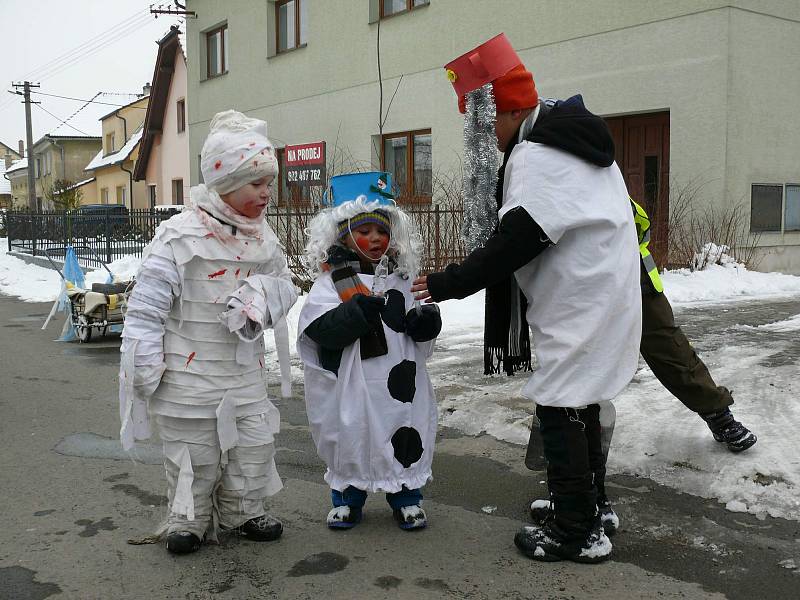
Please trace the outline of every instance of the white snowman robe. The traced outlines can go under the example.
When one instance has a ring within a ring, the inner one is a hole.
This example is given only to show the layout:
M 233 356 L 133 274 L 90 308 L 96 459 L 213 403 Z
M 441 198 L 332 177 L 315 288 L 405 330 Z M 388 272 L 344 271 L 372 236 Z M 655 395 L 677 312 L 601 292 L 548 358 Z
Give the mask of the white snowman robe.
M 328 467 L 324 477 L 331 489 L 342 491 L 350 486 L 369 492 L 397 493 L 403 488 L 418 489 L 431 479 L 431 468 L 437 424 L 437 411 L 434 392 L 426 367 L 426 360 L 432 353 L 434 341 L 417 343 L 404 333 L 398 333 L 382 323 L 388 349 L 386 355 L 361 360 L 360 340 L 343 349 L 338 375 L 322 367 L 319 358 L 319 346 L 304 333 L 311 323 L 341 303 L 330 274 L 325 272 L 314 283 L 299 316 L 297 349 L 304 363 L 305 398 L 308 418 L 317 451 Z M 412 308 L 414 301 L 410 291 L 411 281 L 392 272 L 386 280 L 387 294 L 392 288 L 403 294 L 406 312 Z M 367 289 L 372 287 L 373 275 L 358 274 Z
M 121 440 L 124 448 L 131 449 L 135 440 L 150 438 L 151 424 L 163 442 L 170 514 L 160 533 L 182 530 L 213 538 L 217 524 L 229 529 L 265 513 L 264 499 L 283 487 L 275 465 L 274 435 L 279 429 L 279 412 L 267 396 L 263 338 L 257 330 L 280 325 L 297 297 L 285 259 L 275 234 L 265 222 L 260 239 L 238 232 L 225 242 L 211 232 L 195 210 L 187 210 L 161 224 L 146 251 L 129 304 L 121 345 L 120 388 Z M 249 326 L 250 338 L 235 331 L 245 309 L 258 322 Z

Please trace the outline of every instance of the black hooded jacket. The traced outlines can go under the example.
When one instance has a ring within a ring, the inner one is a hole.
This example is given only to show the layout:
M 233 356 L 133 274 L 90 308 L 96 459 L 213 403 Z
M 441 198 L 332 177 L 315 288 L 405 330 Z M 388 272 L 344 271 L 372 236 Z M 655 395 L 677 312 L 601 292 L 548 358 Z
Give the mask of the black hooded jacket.
M 466 297 L 480 290 L 493 285 L 509 277 L 517 270 L 531 261 L 552 244 L 541 228 L 523 208 L 519 207 L 507 212 L 503 217 L 495 234 L 490 237 L 485 246 L 470 253 L 461 264 L 451 264 L 442 272 L 430 274 L 427 279 L 428 289 L 434 301 Z M 587 111 L 579 94 L 566 100 L 556 102 L 552 107 L 540 102 L 540 112 L 532 129 L 524 140 L 558 148 L 600 167 L 610 167 L 614 161 L 614 144 L 605 120 Z M 498 210 L 502 203 L 502 192 L 505 167 L 517 142 L 506 149 L 502 166 L 499 172 L 497 194 Z

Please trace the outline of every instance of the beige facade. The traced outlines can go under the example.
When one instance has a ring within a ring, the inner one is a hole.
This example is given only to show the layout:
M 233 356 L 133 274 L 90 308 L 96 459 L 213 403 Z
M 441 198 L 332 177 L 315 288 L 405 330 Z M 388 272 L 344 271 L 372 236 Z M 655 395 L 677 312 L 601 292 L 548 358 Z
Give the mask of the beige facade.
M 16 208 L 25 208 L 28 204 L 27 159 L 21 159 L 12 164 L 6 171 L 5 176 L 10 183 L 11 193 L 10 206 Z
M 701 188 L 694 201 L 697 208 L 712 206 L 723 209 L 742 203 L 747 213 L 761 208 L 752 202 L 753 184 L 779 186 L 800 183 L 800 122 L 795 113 L 800 92 L 800 3 L 781 0 L 675 0 L 667 3 L 654 0 L 566 0 L 556 3 L 509 0 L 486 2 L 474 0 L 432 0 L 427 5 L 380 20 L 384 134 L 431 129 L 433 173 L 452 173 L 458 169 L 462 150 L 462 120 L 442 65 L 497 33 L 504 31 L 535 78 L 541 96 L 563 98 L 581 92 L 589 109 L 606 117 L 668 111 L 669 127 L 669 188 L 676 190 L 693 184 Z M 266 120 L 275 145 L 327 140 L 329 158 L 335 147 L 346 151 L 359 166 L 380 166 L 379 89 L 377 71 L 378 0 L 306 1 L 305 45 L 289 52 L 275 53 L 276 18 L 274 2 L 190 0 L 189 6 L 199 17 L 188 21 L 187 48 L 190 58 L 188 79 L 191 182 L 198 182 L 198 157 L 212 115 L 219 110 L 234 108 Z M 788 191 L 776 207 L 777 230 L 760 234 L 760 269 L 800 273 L 800 231 L 790 231 Z M 208 33 L 226 26 L 225 72 L 209 78 Z
M 48 134 L 44 136 L 33 145 L 30 161 L 33 169 L 37 201 L 43 209 L 53 209 L 53 203 L 49 198 L 52 194 L 53 186 L 56 181 L 68 181 L 75 183 L 88 179 L 83 171 L 85 166 L 97 152 L 100 147 L 100 138 L 83 136 L 60 136 Z
M 94 177 L 98 204 L 123 204 L 131 210 L 148 207 L 146 188 L 143 182 L 134 181 L 133 172 L 138 155 L 139 144 L 142 134 L 142 129 L 150 96 L 145 96 L 102 117 L 102 148 L 85 167 L 84 179 Z

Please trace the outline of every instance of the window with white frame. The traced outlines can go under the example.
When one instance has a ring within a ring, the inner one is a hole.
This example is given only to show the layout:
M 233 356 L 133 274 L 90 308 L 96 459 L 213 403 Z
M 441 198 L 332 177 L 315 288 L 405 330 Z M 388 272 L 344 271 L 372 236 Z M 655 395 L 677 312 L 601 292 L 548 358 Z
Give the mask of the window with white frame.
M 205 33 L 206 46 L 207 78 L 213 78 L 224 74 L 228 72 L 228 37 L 227 24 L 225 24 Z
M 750 230 L 754 232 L 767 232 L 778 233 L 790 231 L 800 231 L 800 184 L 790 184 L 752 184 L 751 189 L 751 207 Z

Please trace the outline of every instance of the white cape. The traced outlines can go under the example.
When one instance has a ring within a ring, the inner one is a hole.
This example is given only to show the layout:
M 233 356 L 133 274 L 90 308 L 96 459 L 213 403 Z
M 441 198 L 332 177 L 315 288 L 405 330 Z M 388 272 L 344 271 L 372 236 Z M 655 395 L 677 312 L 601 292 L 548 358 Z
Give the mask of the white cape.
M 341 303 L 330 275 L 326 272 L 315 282 L 300 314 L 298 327 L 299 335 L 297 347 L 304 364 L 305 395 L 308 419 L 319 455 L 329 466 L 324 478 L 332 489 L 342 490 L 350 485 L 369 492 L 399 492 L 403 485 L 410 489 L 421 488 L 431 477 L 431 467 L 437 424 L 437 412 L 434 392 L 424 362 L 433 350 L 433 342 L 417 343 L 404 333 L 395 332 L 384 324 L 388 350 L 386 355 L 361 361 L 359 340 L 344 349 L 338 375 L 323 368 L 319 362 L 318 345 L 304 334 L 306 326 Z M 387 279 L 386 288 L 399 290 L 404 295 L 406 311 L 414 305 L 410 290 L 411 282 L 393 273 Z M 372 288 L 372 275 L 359 275 L 367 288 Z

